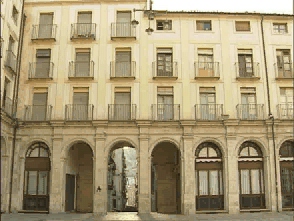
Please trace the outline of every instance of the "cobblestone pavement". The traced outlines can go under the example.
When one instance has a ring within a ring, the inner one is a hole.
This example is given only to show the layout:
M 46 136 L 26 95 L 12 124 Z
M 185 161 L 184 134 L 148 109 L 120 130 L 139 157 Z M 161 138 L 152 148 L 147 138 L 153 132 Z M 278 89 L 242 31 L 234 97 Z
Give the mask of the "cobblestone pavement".
M 1 220 L 6 221 L 101 221 L 110 221 L 115 220 L 130 221 L 134 220 L 139 221 L 153 221 L 157 220 L 161 221 L 166 220 L 192 221 L 211 220 L 215 221 L 219 220 L 222 221 L 229 220 L 252 221 L 294 221 L 294 212 L 289 212 L 273 213 L 269 212 L 255 213 L 245 213 L 232 215 L 228 214 L 197 214 L 188 216 L 182 215 L 169 215 L 165 214 L 153 213 L 146 215 L 139 215 L 135 212 L 129 212 L 121 213 L 117 212 L 113 212 L 103 216 L 96 216 L 92 214 L 74 214 L 76 213 L 68 214 L 1 214 Z

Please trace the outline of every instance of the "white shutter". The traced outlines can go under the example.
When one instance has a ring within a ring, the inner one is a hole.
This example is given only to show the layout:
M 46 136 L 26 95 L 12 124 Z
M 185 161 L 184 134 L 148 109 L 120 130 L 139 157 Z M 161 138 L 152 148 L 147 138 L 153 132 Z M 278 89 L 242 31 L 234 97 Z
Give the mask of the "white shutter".
M 210 170 L 209 173 L 209 178 L 210 184 L 209 191 L 209 195 L 217 195 L 219 194 L 218 179 L 218 170 Z
M 199 171 L 199 195 L 208 195 L 208 171 Z
M 240 171 L 241 173 L 241 194 L 250 194 L 250 183 L 249 174 L 249 170 L 242 170 Z
M 259 194 L 261 192 L 260 189 L 260 182 L 259 169 L 252 169 L 251 171 L 250 169 L 251 175 L 251 184 L 252 194 Z

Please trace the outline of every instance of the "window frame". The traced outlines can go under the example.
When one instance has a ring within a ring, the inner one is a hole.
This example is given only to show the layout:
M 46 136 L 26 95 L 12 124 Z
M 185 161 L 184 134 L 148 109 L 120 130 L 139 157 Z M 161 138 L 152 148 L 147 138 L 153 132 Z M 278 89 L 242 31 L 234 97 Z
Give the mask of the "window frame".
M 172 31 L 173 29 L 172 20 L 170 19 L 168 20 L 156 20 L 156 31 Z M 159 24 L 157 23 L 161 22 L 162 24 L 162 29 L 157 29 L 159 28 Z M 167 22 L 168 22 L 168 27 L 166 30 L 164 23 Z
M 196 20 L 196 31 L 199 32 L 199 31 L 202 32 L 211 32 L 212 30 L 212 20 Z M 203 24 L 203 29 L 198 29 L 198 24 Z M 205 29 L 205 24 L 209 24 L 210 25 L 210 29 Z
M 285 23 L 279 22 L 274 22 L 272 27 L 274 28 L 272 30 L 274 34 L 288 34 L 289 32 L 288 28 L 288 24 L 286 21 Z M 285 28 L 283 32 L 282 33 L 280 27 L 283 26 L 283 24 Z M 278 26 L 278 29 L 275 29 L 276 26 Z
M 235 21 L 234 23 L 235 27 L 234 31 L 237 33 L 244 32 L 248 33 L 252 32 L 251 22 L 249 21 Z M 237 26 L 238 23 L 249 23 L 249 30 L 238 30 L 237 28 L 238 24 Z

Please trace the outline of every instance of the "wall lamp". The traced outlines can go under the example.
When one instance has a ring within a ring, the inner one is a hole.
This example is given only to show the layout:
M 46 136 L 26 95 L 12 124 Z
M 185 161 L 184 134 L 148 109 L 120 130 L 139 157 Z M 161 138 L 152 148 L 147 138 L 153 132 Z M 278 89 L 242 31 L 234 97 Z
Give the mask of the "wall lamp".
M 101 187 L 99 186 L 98 185 L 97 192 L 101 192 Z

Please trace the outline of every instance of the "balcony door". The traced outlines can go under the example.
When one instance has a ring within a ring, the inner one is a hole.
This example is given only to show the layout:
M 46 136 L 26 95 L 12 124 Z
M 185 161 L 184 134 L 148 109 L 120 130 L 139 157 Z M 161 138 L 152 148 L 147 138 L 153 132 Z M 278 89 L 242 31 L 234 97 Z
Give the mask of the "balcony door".
M 164 120 L 162 121 L 169 120 L 173 120 L 174 118 L 174 111 L 173 98 L 173 94 L 163 94 L 161 90 L 165 90 L 162 88 L 158 88 L 157 102 L 157 114 L 158 120 Z M 171 89 L 172 91 L 172 88 L 168 88 L 166 89 Z M 167 90 L 166 92 L 168 92 Z
M 241 107 L 241 111 L 242 119 L 256 119 L 257 117 L 257 110 L 256 101 L 256 97 L 254 93 L 242 93 L 241 96 L 241 102 L 242 106 Z
M 118 77 L 122 77 L 131 76 L 131 51 L 116 51 L 115 76 Z
M 74 92 L 73 97 L 73 103 L 72 112 L 73 120 L 87 120 L 88 118 L 88 101 L 89 93 L 87 92 Z
M 157 55 L 157 76 L 173 76 L 173 68 L 172 53 L 172 49 L 159 49 Z
M 200 97 L 201 111 L 200 109 L 201 115 L 201 119 L 206 120 L 214 120 L 216 117 L 216 110 L 215 97 L 215 93 L 211 92 L 210 93 L 208 92 L 205 93 L 203 92 L 200 93 Z
M 199 76 L 204 77 L 209 77 L 214 75 L 213 68 L 213 51 L 210 49 L 199 49 L 198 52 L 198 65 Z
M 116 32 L 116 36 L 119 37 L 127 37 L 131 36 L 131 12 L 129 11 L 119 11 L 121 12 L 117 12 L 117 17 Z
M 242 77 L 252 77 L 254 75 L 253 72 L 253 63 L 252 54 L 249 54 L 249 51 L 248 54 L 238 54 L 239 70 L 239 76 Z
M 75 71 L 75 77 L 85 77 L 90 75 L 90 52 L 76 52 L 76 56 Z
M 32 116 L 31 118 L 32 120 L 41 121 L 45 121 L 47 118 L 47 99 L 48 95 L 47 92 L 42 92 L 44 93 L 34 93 L 33 97 L 33 101 L 32 114 L 31 112 Z
M 277 57 L 277 61 L 278 73 L 279 77 L 292 77 L 291 62 L 290 54 L 290 50 L 278 50 L 276 51 Z
M 131 120 L 131 93 L 129 92 L 116 92 L 115 95 L 115 100 L 114 119 L 117 120 Z
M 36 78 L 44 78 L 49 77 L 50 69 L 50 64 L 51 50 L 49 49 L 37 49 L 36 58 L 35 75 Z
M 293 88 L 281 88 L 280 91 L 280 95 L 281 107 L 280 109 L 281 113 L 280 113 L 282 118 L 286 118 L 287 119 L 289 117 L 293 117 Z
M 89 37 L 90 34 L 91 36 L 92 20 L 92 12 L 80 12 L 78 13 L 77 22 L 77 32 L 78 36 L 83 37 Z
M 52 34 L 53 20 L 53 14 L 51 13 L 41 13 L 40 16 L 39 21 L 38 38 L 51 38 Z

